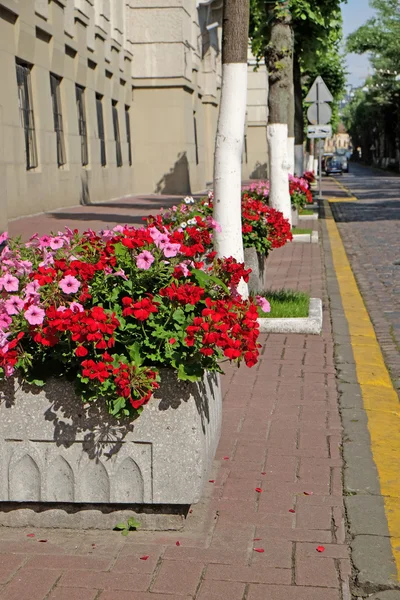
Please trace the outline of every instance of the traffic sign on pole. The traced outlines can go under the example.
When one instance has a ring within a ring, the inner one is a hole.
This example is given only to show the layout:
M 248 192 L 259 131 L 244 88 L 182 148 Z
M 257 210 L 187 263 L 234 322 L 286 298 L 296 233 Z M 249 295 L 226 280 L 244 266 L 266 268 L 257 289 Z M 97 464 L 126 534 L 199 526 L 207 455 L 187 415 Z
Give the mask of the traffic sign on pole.
M 318 102 L 333 102 L 333 97 L 321 76 L 318 76 L 315 80 L 308 93 L 305 99 L 305 103 Z
M 328 103 L 322 102 L 320 103 L 314 103 L 310 105 L 307 112 L 307 116 L 310 123 L 314 125 L 326 125 L 331 119 L 332 115 L 332 111 Z
M 307 137 L 311 139 L 318 138 L 328 138 L 332 136 L 332 126 L 330 125 L 309 125 L 307 131 Z

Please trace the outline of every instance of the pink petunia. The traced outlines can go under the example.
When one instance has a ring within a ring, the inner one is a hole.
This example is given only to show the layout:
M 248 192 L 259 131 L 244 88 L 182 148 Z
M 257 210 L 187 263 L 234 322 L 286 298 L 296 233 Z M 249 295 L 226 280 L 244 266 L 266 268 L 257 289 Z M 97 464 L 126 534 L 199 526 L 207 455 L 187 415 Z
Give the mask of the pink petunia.
M 80 303 L 76 302 L 71 302 L 70 307 L 71 310 L 75 313 L 80 312 L 84 312 L 84 308 Z
M 52 238 L 50 236 L 44 235 L 39 240 L 39 246 L 43 248 L 48 247 Z
M 50 245 L 51 249 L 56 250 L 62 248 L 64 245 L 64 240 L 60 237 L 55 237 L 50 240 Z
M 7 241 L 8 237 L 8 233 L 6 232 L 2 232 L 4 233 L 0 234 L 0 244 L 2 244 Z
M 34 305 L 31 305 L 24 313 L 24 315 L 26 319 L 30 325 L 41 325 L 43 322 L 45 315 L 45 311 L 39 307 Z
M 3 329 L 8 329 L 12 321 L 11 317 L 7 314 L 5 313 L 1 313 L 0 316 L 0 328 Z
M 15 277 L 9 273 L 7 273 L 2 277 L 0 279 L 0 290 L 4 288 L 7 292 L 13 292 L 18 291 L 19 284 L 19 280 Z
M 6 333 L 0 330 L 0 348 L 1 348 L 3 352 L 7 352 L 8 348 L 8 338 L 11 334 L 10 332 Z
M 13 295 L 5 301 L 5 308 L 8 315 L 15 315 L 22 311 L 24 307 L 24 302 L 20 297 L 16 296 Z
M 271 307 L 270 304 L 267 299 L 258 295 L 256 297 L 256 301 L 257 303 L 261 308 L 264 313 L 268 313 L 271 311 Z
M 179 253 L 180 249 L 180 244 L 172 243 L 170 242 L 164 246 L 163 251 L 166 258 L 170 258 L 174 257 Z
M 128 277 L 127 277 L 125 272 L 122 268 L 112 274 L 115 276 L 118 276 L 125 280 L 128 280 Z
M 184 276 L 186 277 L 190 275 L 190 272 L 186 264 L 182 262 L 177 265 L 181 270 Z
M 153 255 L 149 252 L 149 251 L 145 250 L 137 256 L 136 260 L 136 264 L 139 269 L 141 269 L 148 270 L 151 266 L 155 259 Z
M 59 281 L 59 286 L 65 294 L 69 294 L 77 292 L 80 286 L 80 282 L 75 277 L 71 275 L 68 275 Z
M 216 221 L 215 221 L 213 217 L 209 216 L 206 219 L 207 224 L 213 229 L 214 229 L 218 232 L 222 232 L 222 228 L 220 224 Z

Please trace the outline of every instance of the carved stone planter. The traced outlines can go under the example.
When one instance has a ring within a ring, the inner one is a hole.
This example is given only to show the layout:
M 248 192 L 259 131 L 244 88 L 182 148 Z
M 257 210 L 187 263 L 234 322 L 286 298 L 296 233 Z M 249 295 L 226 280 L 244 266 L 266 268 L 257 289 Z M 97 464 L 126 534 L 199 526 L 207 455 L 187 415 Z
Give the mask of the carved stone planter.
M 21 525 L 110 528 L 117 522 L 115 515 L 109 516 L 111 506 L 122 511 L 133 506 L 152 509 L 146 512 L 157 512 L 158 505 L 167 505 L 169 514 L 178 512 L 176 507 L 199 502 L 208 477 L 220 436 L 222 404 L 219 376 L 208 374 L 198 383 L 180 382 L 172 371 L 166 369 L 162 373 L 160 388 L 144 409 L 140 417 L 133 422 L 119 422 L 109 416 L 100 402 L 84 406 L 74 392 L 72 384 L 62 380 L 50 380 L 43 389 L 20 386 L 16 380 L 0 384 L 0 525 Z M 158 519 L 155 529 L 176 528 L 169 520 L 167 527 Z
M 245 266 L 252 269 L 252 273 L 250 275 L 248 285 L 250 292 L 262 292 L 264 289 L 265 281 L 266 255 L 257 252 L 255 248 L 244 248 L 244 254 Z

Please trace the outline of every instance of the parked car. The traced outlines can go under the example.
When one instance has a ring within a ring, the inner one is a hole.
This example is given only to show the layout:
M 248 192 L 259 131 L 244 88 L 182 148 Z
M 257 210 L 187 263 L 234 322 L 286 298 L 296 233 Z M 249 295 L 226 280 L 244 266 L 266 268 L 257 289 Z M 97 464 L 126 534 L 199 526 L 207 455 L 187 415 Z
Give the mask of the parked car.
M 326 161 L 325 170 L 325 171 L 328 176 L 332 174 L 338 174 L 342 175 L 343 174 L 343 170 L 342 163 L 341 159 L 337 157 L 328 157 Z
M 341 162 L 342 166 L 342 170 L 344 173 L 348 173 L 349 171 L 349 162 L 347 156 L 343 155 L 344 156 L 337 157 Z

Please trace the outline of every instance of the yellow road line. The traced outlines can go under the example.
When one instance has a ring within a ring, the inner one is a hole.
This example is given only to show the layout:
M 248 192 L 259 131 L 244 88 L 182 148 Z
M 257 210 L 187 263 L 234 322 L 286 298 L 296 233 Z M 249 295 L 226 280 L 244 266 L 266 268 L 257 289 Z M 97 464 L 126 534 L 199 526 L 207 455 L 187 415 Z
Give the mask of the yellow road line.
M 335 178 L 333 178 L 335 182 L 338 186 L 340 188 L 344 191 L 350 196 L 352 196 L 352 195 L 349 189 Z
M 328 217 L 326 222 L 332 250 L 333 262 L 340 290 L 345 315 L 348 323 L 357 374 L 362 393 L 364 406 L 367 413 L 369 430 L 371 438 L 371 449 L 378 472 L 389 530 L 393 555 L 395 559 L 398 578 L 400 578 L 400 406 L 398 396 L 394 388 L 370 319 L 347 257 L 338 228 L 332 217 Z
M 341 203 L 345 202 L 346 203 L 351 202 L 355 202 L 358 200 L 357 197 L 353 196 L 349 196 L 345 197 L 328 197 L 327 200 L 331 203 Z

